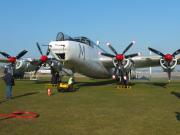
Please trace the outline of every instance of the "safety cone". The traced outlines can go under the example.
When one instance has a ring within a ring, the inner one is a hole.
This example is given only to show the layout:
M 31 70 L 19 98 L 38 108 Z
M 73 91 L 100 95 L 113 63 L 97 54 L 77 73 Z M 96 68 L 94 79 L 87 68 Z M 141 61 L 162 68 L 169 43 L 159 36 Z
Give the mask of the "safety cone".
M 48 89 L 48 96 L 51 96 L 52 95 L 52 91 L 49 87 Z

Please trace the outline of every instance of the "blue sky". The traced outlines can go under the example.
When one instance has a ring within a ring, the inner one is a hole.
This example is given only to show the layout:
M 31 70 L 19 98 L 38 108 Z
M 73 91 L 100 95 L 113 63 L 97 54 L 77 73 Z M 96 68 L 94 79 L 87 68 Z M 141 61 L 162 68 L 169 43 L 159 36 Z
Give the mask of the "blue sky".
M 1 0 L 0 7 L 0 51 L 6 51 L 15 56 L 20 50 L 25 49 L 30 50 L 26 57 L 38 57 L 39 54 L 35 45 L 37 41 L 41 43 L 48 44 L 50 41 L 55 39 L 57 33 L 61 31 L 71 36 L 86 36 L 95 41 L 100 40 L 102 44 L 100 45 L 107 49 L 105 43 L 110 41 L 116 49 L 121 53 L 124 48 L 133 40 L 136 40 L 136 45 L 128 52 L 142 52 L 142 54 L 147 55 L 148 53 L 147 47 L 150 46 L 160 50 L 165 53 L 170 53 L 180 48 L 180 0 L 103 0 L 62 0 L 21 0 Z M 47 48 L 43 47 L 44 51 Z

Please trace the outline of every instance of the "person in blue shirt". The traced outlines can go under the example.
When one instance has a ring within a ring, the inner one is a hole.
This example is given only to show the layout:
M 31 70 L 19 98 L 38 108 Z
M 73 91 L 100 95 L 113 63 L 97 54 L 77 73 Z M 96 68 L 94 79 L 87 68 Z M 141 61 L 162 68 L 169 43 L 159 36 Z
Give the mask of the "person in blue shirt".
M 2 77 L 5 82 L 6 86 L 6 99 L 11 99 L 12 97 L 12 87 L 16 84 L 14 82 L 14 78 L 12 74 L 9 72 L 8 73 L 8 69 L 5 69 L 4 72 L 5 75 Z

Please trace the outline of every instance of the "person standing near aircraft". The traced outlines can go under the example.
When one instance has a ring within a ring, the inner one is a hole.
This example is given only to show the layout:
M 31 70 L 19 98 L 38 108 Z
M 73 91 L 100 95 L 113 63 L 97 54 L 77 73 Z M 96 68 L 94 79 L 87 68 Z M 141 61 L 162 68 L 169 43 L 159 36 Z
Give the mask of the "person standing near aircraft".
M 14 82 L 14 78 L 12 74 L 7 70 L 9 69 L 5 69 L 4 72 L 5 75 L 1 78 L 5 81 L 6 87 L 6 99 L 11 99 L 12 97 L 12 87 L 16 84 Z

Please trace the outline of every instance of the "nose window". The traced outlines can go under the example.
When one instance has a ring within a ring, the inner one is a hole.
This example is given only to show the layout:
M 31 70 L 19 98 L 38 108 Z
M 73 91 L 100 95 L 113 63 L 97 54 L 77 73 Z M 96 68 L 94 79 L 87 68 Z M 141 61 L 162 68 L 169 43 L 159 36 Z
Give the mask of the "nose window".
M 65 53 L 56 53 L 57 56 L 61 59 L 65 59 Z

